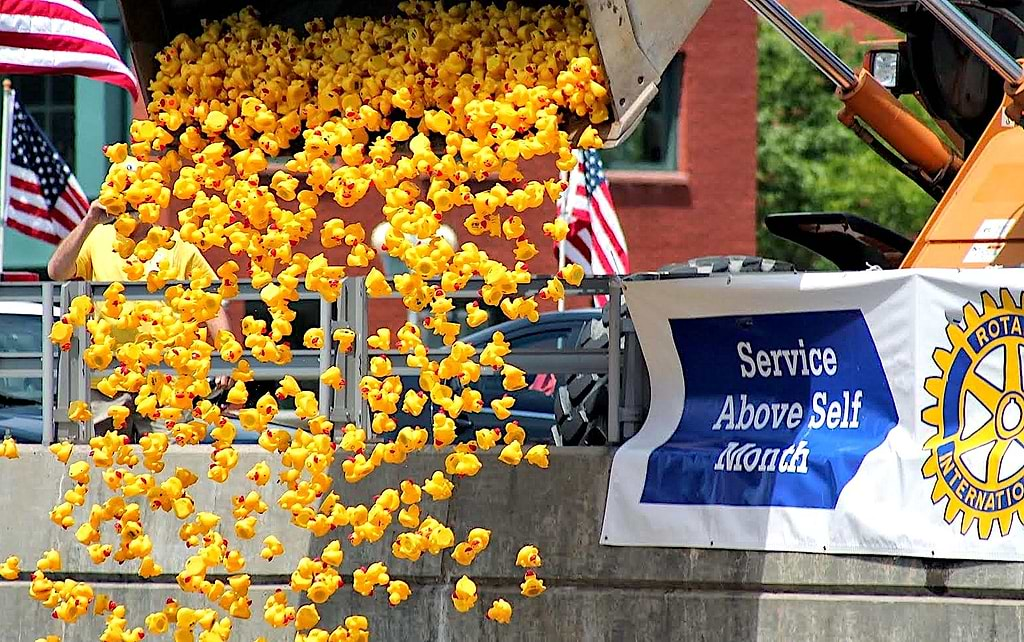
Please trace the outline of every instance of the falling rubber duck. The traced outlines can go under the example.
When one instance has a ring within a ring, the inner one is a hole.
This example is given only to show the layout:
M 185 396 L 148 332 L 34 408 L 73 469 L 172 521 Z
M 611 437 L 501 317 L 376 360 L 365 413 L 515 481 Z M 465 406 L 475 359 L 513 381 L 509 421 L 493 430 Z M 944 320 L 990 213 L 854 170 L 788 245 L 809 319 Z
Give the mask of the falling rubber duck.
M 503 624 L 509 624 L 512 616 L 512 606 L 505 599 L 498 599 L 493 601 L 492 605 L 488 610 L 486 614 L 487 619 Z
M 457 581 L 452 596 L 452 601 L 457 611 L 465 613 L 472 609 L 478 600 L 476 584 L 465 575 Z

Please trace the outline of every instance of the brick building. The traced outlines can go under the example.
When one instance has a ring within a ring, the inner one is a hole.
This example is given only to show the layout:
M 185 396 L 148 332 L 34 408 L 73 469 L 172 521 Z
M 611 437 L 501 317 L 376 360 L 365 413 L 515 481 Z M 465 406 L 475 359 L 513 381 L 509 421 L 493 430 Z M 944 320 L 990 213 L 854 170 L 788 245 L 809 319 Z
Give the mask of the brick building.
M 754 160 L 756 81 L 755 16 L 741 0 L 716 0 L 666 74 L 662 92 L 640 130 L 625 148 L 605 155 L 613 194 L 631 250 L 631 259 L 637 271 L 655 268 L 666 263 L 711 252 L 753 252 Z M 131 110 L 124 92 L 89 80 L 64 77 L 14 77 L 14 84 L 22 101 L 57 142 L 89 195 L 96 194 L 106 165 L 99 148 L 105 143 L 125 139 Z M 10 269 L 41 269 L 45 264 L 49 250 L 11 233 L 11 243 L 25 249 L 12 251 L 6 258 Z M 85 3 L 102 19 L 116 46 L 126 49 L 115 0 L 93 0 Z M 367 222 L 380 219 L 378 205 L 368 198 L 345 218 Z M 550 271 L 555 260 L 546 252 L 534 262 L 538 271 Z M 550 210 L 530 218 L 550 217 Z M 325 218 L 336 214 L 325 210 Z
M 798 17 L 816 13 L 822 14 L 825 26 L 830 29 L 839 30 L 849 29 L 853 36 L 860 39 L 881 39 L 894 37 L 895 33 L 891 28 L 868 15 L 835 0 L 783 0 L 783 4 Z
M 742 0 L 715 0 L 666 72 L 658 96 L 637 132 L 619 148 L 603 154 L 615 203 L 629 247 L 632 270 L 641 272 L 696 256 L 733 253 L 755 254 L 755 193 L 757 84 L 756 15 Z M 23 102 L 53 137 L 89 195 L 96 195 L 107 166 L 100 149 L 104 143 L 125 139 L 131 114 L 145 113 L 141 105 L 130 106 L 124 91 L 82 78 L 54 77 L 16 77 L 13 82 Z M 5 268 L 44 271 L 52 247 L 9 231 Z M 813 0 L 787 0 L 798 14 L 824 10 L 830 26 L 854 25 L 858 35 L 871 31 L 872 24 L 857 12 L 833 0 L 824 4 Z M 336 216 L 363 223 L 368 232 L 381 220 L 380 199 L 373 191 L 356 207 L 343 212 L 328 198 L 319 210 L 321 220 Z M 533 272 L 550 273 L 556 269 L 555 253 L 549 252 L 540 233 L 540 224 L 555 215 L 551 206 L 530 213 L 525 222 L 542 252 L 531 264 Z M 85 2 L 103 22 L 116 46 L 126 49 L 115 0 L 92 0 Z M 461 218 L 455 212 L 450 222 L 460 243 L 472 239 L 495 258 L 511 259 L 510 246 L 507 242 L 471 236 L 461 226 Z M 311 239 L 297 249 L 311 255 L 320 251 Z M 228 256 L 226 252 L 212 252 L 210 262 L 217 264 Z M 397 302 L 386 318 L 400 314 Z M 169 211 L 165 220 L 175 220 Z

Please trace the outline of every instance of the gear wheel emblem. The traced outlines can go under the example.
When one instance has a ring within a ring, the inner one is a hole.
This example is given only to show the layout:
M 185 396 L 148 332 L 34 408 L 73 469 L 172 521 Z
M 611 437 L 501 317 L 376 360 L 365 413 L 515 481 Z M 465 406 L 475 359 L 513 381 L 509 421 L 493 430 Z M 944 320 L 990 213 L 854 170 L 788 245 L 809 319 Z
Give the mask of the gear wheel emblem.
M 999 302 L 988 292 L 982 293 L 982 307 L 980 311 L 970 303 L 964 305 L 962 323 L 949 323 L 946 330 L 950 348 L 936 348 L 932 356 L 942 375 L 926 378 L 924 388 L 936 401 L 922 411 L 922 420 L 937 430 L 923 445 L 928 454 L 922 470 L 925 479 L 935 479 L 931 499 L 936 504 L 946 498 L 944 520 L 951 525 L 961 515 L 960 532 L 966 535 L 976 521 L 980 539 L 988 539 L 996 522 L 1003 537 L 1009 534 L 1015 515 L 1024 524 L 1024 386 L 1021 363 L 1024 358 L 1024 306 L 1007 289 L 999 290 Z

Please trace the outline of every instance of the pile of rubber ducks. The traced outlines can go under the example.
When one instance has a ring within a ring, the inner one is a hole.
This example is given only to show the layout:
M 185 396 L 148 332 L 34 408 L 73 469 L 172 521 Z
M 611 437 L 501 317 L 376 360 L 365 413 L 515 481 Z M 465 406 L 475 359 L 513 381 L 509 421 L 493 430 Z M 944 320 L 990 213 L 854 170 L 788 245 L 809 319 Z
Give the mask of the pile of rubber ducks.
M 293 606 L 282 589 L 265 600 L 262 618 L 272 628 L 294 627 L 297 642 L 368 641 L 367 618 L 354 615 L 332 631 L 320 629 L 318 607 L 343 588 L 343 547 L 380 541 L 397 520 L 392 555 L 409 561 L 445 553 L 467 568 L 489 547 L 491 531 L 474 527 L 461 542 L 453 530 L 420 507 L 421 500 L 446 501 L 455 490 L 454 480 L 479 474 L 482 453 L 500 446 L 498 462 L 549 467 L 546 446 L 527 447 L 525 431 L 514 421 L 476 432 L 472 441 L 456 444 L 455 418 L 489 408 L 501 423 L 511 417 L 515 396 L 486 399 L 473 387 L 485 367 L 495 371 L 509 393 L 526 387 L 526 373 L 506 360 L 512 349 L 499 331 L 481 350 L 459 341 L 453 294 L 480 277 L 480 299 L 512 319 L 537 320 L 541 301 L 557 302 L 584 277 L 581 266 L 567 265 L 534 297 L 519 292 L 533 278 L 526 264 L 539 253 L 520 214 L 558 200 L 567 186 L 557 175 L 575 166 L 573 147 L 596 148 L 603 144 L 593 126 L 610 118 L 607 83 L 584 7 L 575 0 L 562 7 L 456 5 L 410 0 L 391 19 L 347 18 L 311 20 L 302 33 L 262 23 L 252 9 L 204 25 L 202 35 L 178 35 L 158 54 L 148 119 L 132 122 L 129 141 L 104 148 L 111 165 L 98 199 L 115 220 L 115 250 L 127 261 L 129 277 L 162 294 L 160 301 L 129 301 L 121 284 L 111 284 L 99 302 L 79 296 L 51 330 L 52 343 L 67 351 L 79 327 L 90 339 L 84 354 L 89 369 L 114 371 L 96 385 L 104 395 L 133 394 L 135 412 L 167 426 L 167 432 L 144 436 L 136 447 L 114 431 L 91 439 L 88 458 L 72 463 L 70 443 L 50 447 L 74 483 L 49 516 L 57 526 L 74 531 L 94 563 L 137 561 L 139 576 L 162 576 L 143 524 L 142 509 L 173 514 L 181 523 L 179 538 L 193 552 L 175 578 L 182 591 L 204 595 L 210 608 L 183 608 L 174 600 L 144 618 L 145 628 L 129 628 L 125 608 L 80 582 L 46 578 L 62 569 L 59 552 L 47 551 L 30 577 L 30 595 L 68 624 L 89 612 L 107 619 L 103 640 L 141 640 L 145 634 L 173 633 L 175 639 L 228 640 L 233 619 L 250 619 L 248 562 L 221 532 L 234 524 L 234 538 L 257 538 L 261 516 L 271 509 L 259 491 L 275 478 L 287 488 L 276 503 L 294 525 L 322 538 L 344 528 L 348 536 L 331 540 L 317 559 L 301 558 L 288 587 L 312 603 Z M 211 359 L 216 356 L 233 365 L 228 403 L 246 405 L 255 361 L 285 366 L 293 357 L 289 343 L 300 286 L 334 303 L 349 269 L 368 269 L 364 285 L 371 298 L 397 294 L 409 310 L 426 313 L 422 328 L 412 323 L 360 338 L 344 327 L 328 337 L 318 328 L 305 333 L 303 346 L 351 351 L 359 339 L 379 351 L 396 349 L 419 374 L 418 389 L 405 388 L 388 356 L 375 357 L 359 382 L 346 382 L 337 366 L 322 373 L 319 381 L 337 390 L 355 384 L 372 411 L 372 432 L 387 441 L 368 444 L 366 426 L 334 426 L 320 411 L 318 399 L 289 376 L 238 414 L 240 427 L 260 433 L 258 444 L 280 467 L 262 460 L 245 473 L 254 490 L 232 499 L 232 519 L 198 510 L 188 491 L 199 476 L 180 467 L 160 480 L 168 447 L 214 440 L 207 478 L 224 483 L 239 463 L 235 423 L 207 400 Z M 243 318 L 240 337 L 228 330 L 211 337 L 205 326 L 238 291 L 240 264 L 232 259 L 217 268 L 217 283 L 207 277 L 168 286 L 174 270 L 158 253 L 182 240 L 242 257 L 271 319 Z M 443 467 L 419 484 L 410 479 L 378 493 L 371 505 L 345 506 L 329 472 L 342 450 L 341 473 L 352 484 L 427 447 L 449 450 Z M 360 223 L 316 219 L 323 198 L 351 208 L 373 190 L 383 198 L 382 216 L 391 226 L 381 250 L 410 268 L 391 280 L 371 265 L 377 254 Z M 379 587 L 393 607 L 409 599 L 412 590 L 378 560 L 353 572 L 352 590 L 370 598 Z M 439 234 L 445 216 L 459 211 L 467 232 L 508 242 L 516 262 L 506 266 L 469 241 L 455 248 Z M 520 593 L 529 599 L 544 592 L 537 547 L 524 546 L 514 562 L 526 570 Z M 462 575 L 451 596 L 456 611 L 470 612 L 478 600 L 476 583 Z M 281 403 L 291 398 L 304 425 L 293 433 L 271 427 Z M 343 264 L 293 250 L 311 235 L 326 249 L 346 248 Z M 80 519 L 94 474 L 115 494 Z M 518 163 L 549 157 L 551 178 L 527 181 Z M 172 195 L 187 202 L 174 229 L 157 224 Z M 489 620 L 509 624 L 513 605 L 499 598 L 484 613 Z M 285 552 L 283 540 L 265 533 L 260 557 L 269 562 Z M 565 239 L 569 226 L 560 218 L 542 224 L 543 235 L 556 242 Z M 423 332 L 434 332 L 450 349 L 442 359 L 432 359 Z M 464 307 L 469 327 L 484 325 L 489 314 L 475 301 Z M 0 564 L 0 578 L 17 579 L 24 574 L 15 556 Z M 67 410 L 72 421 L 89 421 L 90 407 L 79 400 Z M 124 426 L 131 410 L 118 404 L 109 410 L 116 429 Z M 399 410 L 422 419 L 425 426 L 398 426 L 393 417 Z M 3 441 L 0 457 L 18 457 L 13 440 Z M 140 223 L 152 225 L 140 241 L 130 237 Z M 104 544 L 107 523 L 118 537 Z M 571 143 L 570 126 L 583 132 Z M 428 401 L 439 410 L 423 416 Z

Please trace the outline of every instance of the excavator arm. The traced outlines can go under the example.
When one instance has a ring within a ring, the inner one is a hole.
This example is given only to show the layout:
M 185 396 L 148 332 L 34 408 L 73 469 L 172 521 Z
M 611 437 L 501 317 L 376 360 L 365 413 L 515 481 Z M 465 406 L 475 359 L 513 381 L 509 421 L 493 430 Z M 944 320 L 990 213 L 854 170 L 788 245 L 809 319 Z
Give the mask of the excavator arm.
M 891 87 L 919 96 L 934 118 L 952 128 L 967 154 L 966 161 L 908 112 L 865 68 L 854 74 L 774 0 L 747 0 L 836 84 L 838 97 L 844 104 L 838 118 L 890 162 L 940 200 L 899 267 L 1018 267 L 1024 265 L 1024 134 L 1021 123 L 1024 106 L 1024 67 L 1004 46 L 1011 46 L 1014 54 L 1024 53 L 1024 5 L 1017 2 L 985 3 L 972 0 L 960 3 L 973 9 L 971 17 L 947 0 L 845 0 L 907 33 L 906 45 L 889 51 L 890 56 L 906 54 L 909 60 L 886 60 L 895 70 L 888 79 Z M 790 223 L 779 231 L 797 229 Z M 976 14 L 989 17 L 979 24 Z

